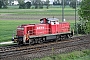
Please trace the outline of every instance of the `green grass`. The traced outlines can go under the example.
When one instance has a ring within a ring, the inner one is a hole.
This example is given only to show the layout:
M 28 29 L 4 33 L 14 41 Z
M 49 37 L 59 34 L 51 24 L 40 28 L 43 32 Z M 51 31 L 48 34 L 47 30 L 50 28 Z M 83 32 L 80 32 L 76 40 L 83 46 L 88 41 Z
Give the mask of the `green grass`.
M 38 59 L 38 58 L 33 59 L 36 60 L 90 60 L 90 50 L 84 50 L 82 51 L 76 51 L 69 53 L 65 54 L 61 54 L 55 55 L 50 56 Z
M 0 20 L 0 42 L 6 41 L 10 41 L 10 40 L 12 37 L 13 31 L 15 31 L 17 26 L 23 24 L 38 23 L 38 20 L 16 20 L 18 21 L 14 20 Z
M 18 8 L 18 12 L 16 11 L 10 10 L 12 11 L 8 10 L 10 11 L 3 11 L 5 10 L 0 11 L 1 14 L 7 14 L 7 13 L 11 14 L 9 13 L 13 14 L 17 14 L 22 15 L 23 14 L 36 15 L 45 15 L 43 16 L 47 15 L 51 15 L 51 14 L 55 16 L 61 16 L 63 14 L 61 12 L 63 11 L 57 10 L 49 10 L 37 11 L 33 10 L 35 11 L 31 10 L 19 10 Z M 68 12 L 68 10 L 66 11 L 65 12 L 65 16 L 74 16 L 74 14 L 73 10 L 69 10 L 70 11 L 72 12 Z
M 86 56 L 75 59 L 73 60 L 90 60 L 90 55 L 88 55 Z
M 7 9 L 0 9 L 0 14 L 5 14 L 9 13 L 10 15 L 10 13 L 15 14 L 19 14 L 20 15 L 25 14 L 34 15 L 38 14 L 39 16 L 39 14 L 44 15 L 51 15 L 49 14 L 56 15 L 60 15 L 58 16 L 62 15 L 62 8 L 56 8 L 42 9 L 18 9 L 12 8 L 14 9 L 9 8 Z M 68 16 L 72 16 L 73 15 L 74 17 L 74 12 L 75 14 L 74 9 L 70 8 L 65 8 L 64 11 L 65 11 L 65 15 Z

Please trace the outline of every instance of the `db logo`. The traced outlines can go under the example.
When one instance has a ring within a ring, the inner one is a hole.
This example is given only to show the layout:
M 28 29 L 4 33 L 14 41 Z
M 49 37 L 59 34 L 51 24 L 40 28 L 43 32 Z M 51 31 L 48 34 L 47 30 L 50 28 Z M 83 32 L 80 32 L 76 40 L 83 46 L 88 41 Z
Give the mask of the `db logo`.
M 37 29 L 44 29 L 44 27 L 37 27 Z

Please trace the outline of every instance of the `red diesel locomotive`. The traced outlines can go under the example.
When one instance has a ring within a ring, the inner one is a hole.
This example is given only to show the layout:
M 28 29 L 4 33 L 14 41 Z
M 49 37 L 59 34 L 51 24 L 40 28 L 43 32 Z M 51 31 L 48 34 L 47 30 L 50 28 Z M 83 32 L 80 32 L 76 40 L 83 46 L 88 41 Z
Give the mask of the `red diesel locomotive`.
M 70 29 L 70 23 L 66 22 L 59 22 L 59 19 L 55 18 L 44 18 L 40 19 L 40 24 L 24 24 L 20 26 L 17 27 L 17 30 L 16 35 L 17 36 L 13 37 L 13 41 L 18 43 L 19 44 L 29 44 L 42 43 L 50 40 L 55 39 L 55 41 L 63 39 L 72 37 L 73 35 L 73 34 Z

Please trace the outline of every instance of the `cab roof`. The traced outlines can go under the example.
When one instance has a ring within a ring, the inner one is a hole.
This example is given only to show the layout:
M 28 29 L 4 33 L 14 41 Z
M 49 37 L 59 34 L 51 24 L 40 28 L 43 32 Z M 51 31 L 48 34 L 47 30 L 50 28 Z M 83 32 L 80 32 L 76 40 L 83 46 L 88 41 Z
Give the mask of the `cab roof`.
M 48 21 L 59 21 L 59 19 L 55 18 L 47 18 Z

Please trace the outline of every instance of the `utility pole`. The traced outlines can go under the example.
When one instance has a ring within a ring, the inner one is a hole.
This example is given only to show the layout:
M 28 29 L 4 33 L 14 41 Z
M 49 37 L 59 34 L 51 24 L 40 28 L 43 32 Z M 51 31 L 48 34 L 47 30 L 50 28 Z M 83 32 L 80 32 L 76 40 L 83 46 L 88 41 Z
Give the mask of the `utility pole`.
M 64 19 L 64 0 L 62 0 L 62 23 Z
M 77 0 L 75 2 L 75 30 L 77 35 L 78 35 L 78 31 L 77 22 Z

